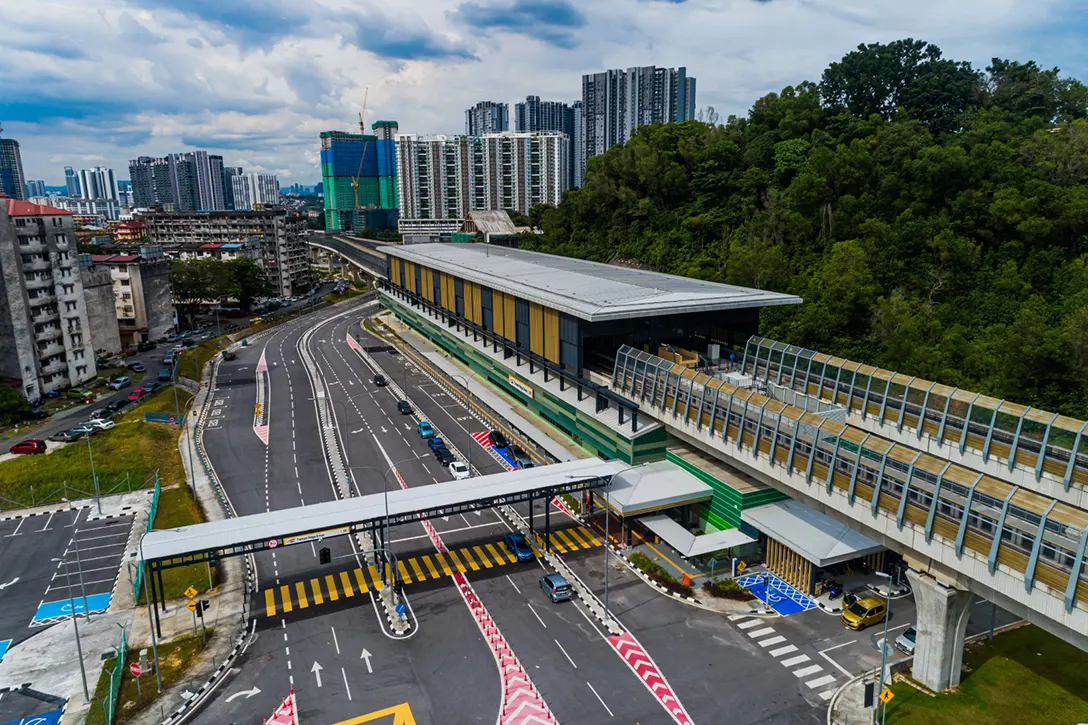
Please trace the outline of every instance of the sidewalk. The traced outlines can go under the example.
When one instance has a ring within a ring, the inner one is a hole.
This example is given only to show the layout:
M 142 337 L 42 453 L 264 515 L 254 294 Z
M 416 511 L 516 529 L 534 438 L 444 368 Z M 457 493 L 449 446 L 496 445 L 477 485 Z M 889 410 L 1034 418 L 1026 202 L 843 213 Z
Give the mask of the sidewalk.
M 581 449 L 561 431 L 546 431 L 522 413 L 528 409 L 514 407 L 507 398 L 497 393 L 489 383 L 482 382 L 477 374 L 434 346 L 391 315 L 381 316 L 380 321 L 391 328 L 430 362 L 460 384 L 512 425 L 520 430 L 560 462 L 584 459 L 592 454 Z

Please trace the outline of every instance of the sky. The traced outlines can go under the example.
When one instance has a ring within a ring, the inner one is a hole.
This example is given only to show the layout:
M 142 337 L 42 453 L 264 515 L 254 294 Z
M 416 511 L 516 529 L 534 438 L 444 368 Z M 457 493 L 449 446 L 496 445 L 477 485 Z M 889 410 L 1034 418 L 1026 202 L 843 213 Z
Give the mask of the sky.
M 464 133 L 464 110 L 480 100 L 506 101 L 512 105 L 530 94 L 569 102 L 581 97 L 581 74 L 637 65 L 684 66 L 698 79 L 697 106 L 713 106 L 723 116 L 744 115 L 759 96 L 805 80 L 818 81 L 823 68 L 860 44 L 914 37 L 939 45 L 947 56 L 983 68 L 996 56 L 1061 67 L 1064 74 L 1088 80 L 1087 11 L 1077 0 L 594 0 L 413 0 L 409 2 L 358 0 L 10 0 L 0 5 L 0 120 L 5 136 L 20 141 L 26 177 L 61 186 L 64 167 L 109 166 L 128 179 L 128 159 L 202 148 L 224 156 L 225 164 L 278 175 L 282 184 L 319 182 L 319 132 L 326 130 L 356 131 L 366 96 L 366 121 L 397 120 L 403 133 Z

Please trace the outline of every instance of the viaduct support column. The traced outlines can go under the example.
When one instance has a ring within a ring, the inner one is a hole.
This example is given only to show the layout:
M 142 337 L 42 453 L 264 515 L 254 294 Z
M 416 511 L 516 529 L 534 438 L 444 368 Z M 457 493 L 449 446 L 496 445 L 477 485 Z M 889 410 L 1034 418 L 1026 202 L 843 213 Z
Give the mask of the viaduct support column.
M 947 587 L 937 582 L 930 574 L 908 569 L 907 575 L 913 589 L 917 612 L 916 626 L 917 634 L 912 674 L 917 681 L 934 691 L 941 691 L 960 683 L 965 631 L 974 597 L 970 592 Z
M 328 272 L 328 276 L 331 277 L 335 275 L 336 267 L 334 263 L 336 254 L 330 252 L 326 256 L 327 266 Z

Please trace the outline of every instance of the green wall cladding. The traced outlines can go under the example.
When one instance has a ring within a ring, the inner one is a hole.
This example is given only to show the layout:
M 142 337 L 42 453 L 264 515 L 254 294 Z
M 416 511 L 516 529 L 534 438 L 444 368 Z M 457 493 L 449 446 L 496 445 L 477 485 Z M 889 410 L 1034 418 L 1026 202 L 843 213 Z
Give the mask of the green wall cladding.
M 704 509 L 704 514 L 713 525 L 721 529 L 730 528 L 741 528 L 741 514 L 743 510 L 789 498 L 788 496 L 772 488 L 768 488 L 743 494 L 700 468 L 672 453 L 667 451 L 665 459 L 679 466 L 713 488 L 713 496 L 708 509 Z
M 628 439 L 561 399 L 501 366 L 489 357 L 445 331 L 442 326 L 387 297 L 383 297 L 382 302 L 404 322 L 477 372 L 487 377 L 490 382 L 521 402 L 553 427 L 558 428 L 581 444 L 605 458 L 620 460 L 632 464 L 660 460 L 665 457 L 668 435 L 663 426 L 633 439 Z M 512 374 L 535 390 L 532 400 L 509 385 L 507 377 Z

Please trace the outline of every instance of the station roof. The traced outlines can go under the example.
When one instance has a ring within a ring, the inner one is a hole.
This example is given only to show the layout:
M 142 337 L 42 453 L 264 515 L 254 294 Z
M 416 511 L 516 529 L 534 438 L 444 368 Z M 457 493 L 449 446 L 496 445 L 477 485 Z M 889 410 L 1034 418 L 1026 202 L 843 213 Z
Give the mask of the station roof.
M 826 567 L 880 551 L 884 548 L 878 543 L 799 501 L 787 500 L 742 510 L 742 520 L 785 545 L 819 567 Z
M 614 476 L 608 487 L 594 492 L 594 497 L 621 517 L 627 517 L 709 500 L 713 494 L 712 488 L 675 464 L 667 461 L 660 461 L 635 467 L 621 466 L 627 469 Z M 603 494 L 607 489 L 607 497 Z
M 388 491 L 388 509 L 385 496 L 381 493 L 163 530 L 153 530 L 144 536 L 141 546 L 141 559 L 145 561 L 170 559 L 201 551 L 229 549 L 255 542 L 277 541 L 276 545 L 293 543 L 292 538 L 307 540 L 322 533 L 332 536 L 347 534 L 346 527 L 400 515 L 481 500 L 493 500 L 573 482 L 611 476 L 627 467 L 623 462 L 584 459 L 569 462 L 471 478 L 463 480 Z
M 752 308 L 802 303 L 797 296 L 711 282 L 638 269 L 491 245 L 431 243 L 380 247 L 383 253 L 476 282 L 591 322 L 673 314 Z
M 681 554 L 688 558 L 711 553 L 754 542 L 755 540 L 738 530 L 733 528 L 711 532 L 696 536 L 665 514 L 657 514 L 638 518 L 638 520 Z

